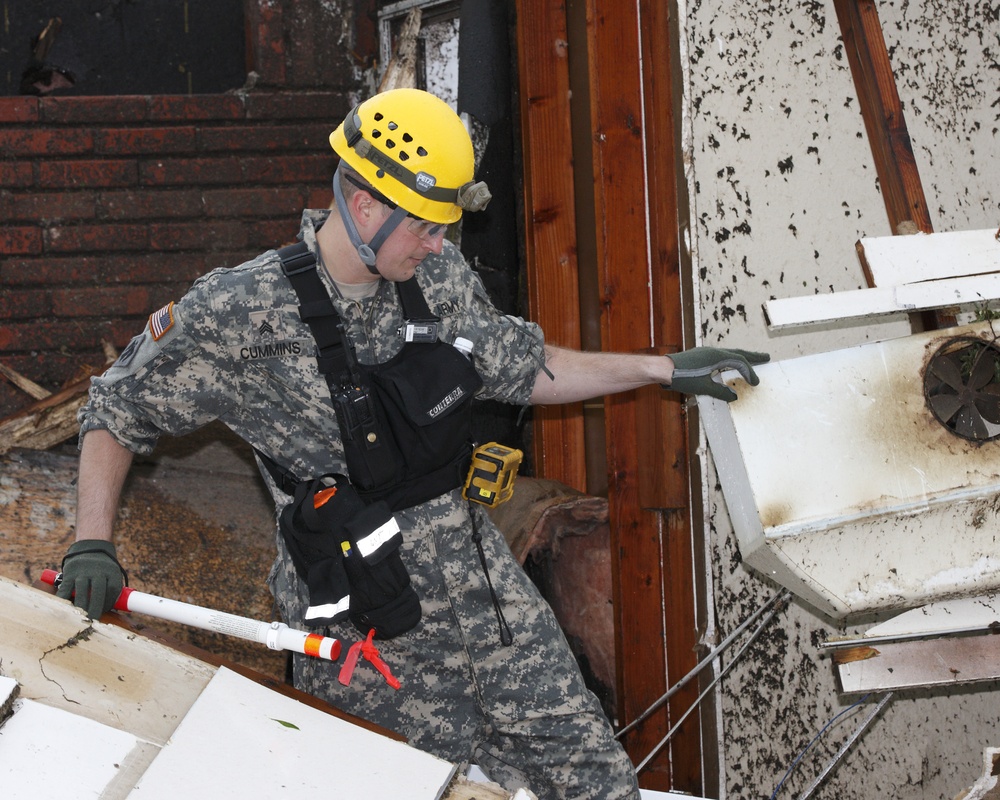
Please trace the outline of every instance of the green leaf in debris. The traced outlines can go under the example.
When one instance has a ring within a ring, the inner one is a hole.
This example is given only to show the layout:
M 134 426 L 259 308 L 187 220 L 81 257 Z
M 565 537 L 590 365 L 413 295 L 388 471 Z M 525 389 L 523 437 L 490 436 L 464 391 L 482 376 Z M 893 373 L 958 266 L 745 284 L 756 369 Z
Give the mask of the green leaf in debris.
M 278 719 L 271 718 L 276 722 L 287 728 L 296 729 L 294 730 L 299 730 L 298 726 L 293 723 Z

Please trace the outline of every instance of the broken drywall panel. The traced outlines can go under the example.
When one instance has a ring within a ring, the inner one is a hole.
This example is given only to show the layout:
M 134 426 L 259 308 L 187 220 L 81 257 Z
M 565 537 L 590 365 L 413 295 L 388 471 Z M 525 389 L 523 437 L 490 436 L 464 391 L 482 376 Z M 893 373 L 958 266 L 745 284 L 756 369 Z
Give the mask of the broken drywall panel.
M 737 12 L 722 3 L 701 0 L 690 4 L 691 67 L 692 229 L 694 233 L 702 336 L 708 343 L 732 343 L 784 357 L 908 333 L 907 321 L 891 319 L 783 336 L 768 332 L 759 309 L 771 298 L 855 290 L 867 285 L 853 247 L 858 238 L 891 234 L 877 183 L 876 172 L 832 4 L 808 2 L 742 4 Z
M 997 786 L 1000 781 L 1000 748 L 992 747 L 985 747 L 983 754 L 982 774 L 973 785 L 962 791 L 954 794 L 955 800 L 995 800 L 998 796 Z
M 5 674 L 19 681 L 22 697 L 79 714 L 102 724 L 125 730 L 157 745 L 164 743 L 215 671 L 213 667 L 113 625 L 92 621 L 70 603 L 27 585 L 0 577 L 0 661 Z
M 930 233 L 918 233 L 906 236 L 868 237 L 859 240 L 857 247 L 859 259 L 872 287 L 886 287 L 940 279 L 1000 272 L 1000 231 L 989 229 Z
M 30 800 L 49 793 L 46 788 L 56 787 L 57 792 L 69 792 L 76 797 L 126 797 L 124 793 L 108 794 L 108 788 L 134 757 L 134 753 L 141 752 L 143 743 L 131 734 L 97 722 L 67 710 L 55 708 L 30 700 L 21 700 L 16 703 L 15 712 L 3 726 L 0 750 L 0 783 L 4 800 Z
M 928 640 L 913 640 L 879 643 L 875 645 L 860 645 L 834 649 L 832 654 L 842 692 L 846 694 L 858 694 L 876 691 L 958 685 L 996 681 L 1000 672 L 1000 639 L 990 635 L 940 637 Z
M 834 321 L 855 320 L 860 323 L 867 318 L 954 306 L 985 304 L 1000 297 L 1000 274 L 994 274 L 928 281 L 918 283 L 769 300 L 764 304 L 764 313 L 770 328 L 774 330 Z
M 1000 17 L 995 0 L 970 0 L 961 3 L 950 0 L 878 0 L 878 10 L 916 162 L 934 230 L 952 230 L 996 227 L 1000 221 L 1000 82 Z
M 456 766 L 429 754 L 364 729 L 272 691 L 223 667 L 213 678 L 133 791 L 134 800 L 172 799 L 178 797 L 235 798 L 292 796 L 306 792 L 328 793 L 334 786 L 337 796 L 404 797 L 414 800 L 437 800 L 454 774 Z M 333 772 L 318 766 L 329 763 L 331 758 L 339 765 Z

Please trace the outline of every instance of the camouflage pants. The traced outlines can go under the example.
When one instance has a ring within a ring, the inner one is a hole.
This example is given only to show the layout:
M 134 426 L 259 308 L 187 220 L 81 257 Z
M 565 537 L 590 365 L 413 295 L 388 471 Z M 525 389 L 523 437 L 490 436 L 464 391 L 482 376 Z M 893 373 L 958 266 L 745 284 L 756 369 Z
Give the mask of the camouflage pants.
M 498 622 L 471 532 L 468 507 L 456 492 L 396 514 L 405 534 L 403 558 L 422 605 L 422 620 L 413 630 L 394 639 L 376 642 L 382 657 L 403 685 L 395 692 L 368 662 L 360 660 L 348 688 L 337 682 L 340 665 L 296 655 L 294 673 L 296 686 L 344 710 L 405 735 L 413 746 L 458 764 L 476 763 L 495 781 L 512 790 L 525 785 L 541 798 L 639 798 L 633 767 L 617 741 L 595 696 L 589 691 L 553 613 L 512 556 L 501 534 L 483 512 L 476 512 L 491 577 L 513 635 L 513 645 L 501 645 Z M 300 628 L 307 597 L 278 536 L 279 556 L 269 581 L 287 623 Z M 327 629 L 347 646 L 361 635 L 348 623 Z

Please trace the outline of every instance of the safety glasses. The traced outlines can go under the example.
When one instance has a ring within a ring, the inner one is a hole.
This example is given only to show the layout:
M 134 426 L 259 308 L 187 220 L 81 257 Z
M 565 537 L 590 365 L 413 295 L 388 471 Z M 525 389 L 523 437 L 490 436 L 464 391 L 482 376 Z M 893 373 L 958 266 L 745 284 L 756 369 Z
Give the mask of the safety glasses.
M 448 226 L 446 225 L 425 220 L 408 213 L 410 220 L 407 226 L 408 230 L 419 239 L 423 240 L 437 236 Z M 346 179 L 358 188 L 370 194 L 375 200 L 391 209 L 395 210 L 398 206 L 373 187 L 357 180 L 349 174 L 345 174 Z
M 440 234 L 447 226 L 443 224 L 436 223 L 418 218 L 412 215 L 407 215 L 412 217 L 407 226 L 407 229 L 418 238 L 422 240 L 432 238 Z

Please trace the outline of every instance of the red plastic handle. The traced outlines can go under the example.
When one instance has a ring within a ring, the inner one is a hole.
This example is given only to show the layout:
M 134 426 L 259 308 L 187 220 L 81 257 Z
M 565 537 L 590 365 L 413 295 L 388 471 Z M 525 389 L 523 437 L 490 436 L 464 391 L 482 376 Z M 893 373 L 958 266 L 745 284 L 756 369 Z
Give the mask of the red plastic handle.
M 40 580 L 44 583 L 57 586 L 61 578 L 61 573 L 53 569 L 44 569 L 41 574 Z
M 54 586 L 58 586 L 61 581 L 61 577 L 62 573 L 52 569 L 44 569 L 41 574 L 40 578 L 41 582 Z M 116 611 L 129 611 L 128 604 L 128 597 L 134 590 L 126 585 L 122 590 L 113 607 Z

